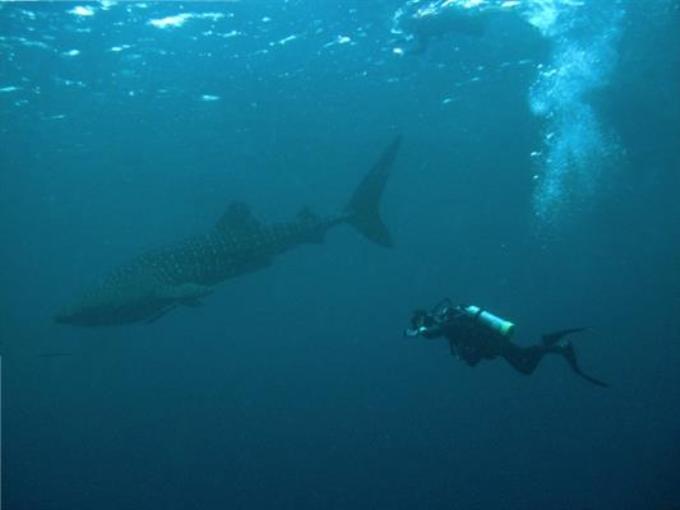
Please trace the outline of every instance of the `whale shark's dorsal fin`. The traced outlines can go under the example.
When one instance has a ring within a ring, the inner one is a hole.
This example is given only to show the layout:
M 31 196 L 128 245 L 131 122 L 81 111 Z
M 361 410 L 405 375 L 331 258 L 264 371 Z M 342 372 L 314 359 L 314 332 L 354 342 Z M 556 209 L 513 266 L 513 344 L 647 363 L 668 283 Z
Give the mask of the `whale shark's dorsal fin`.
M 216 229 L 223 233 L 242 235 L 249 233 L 259 228 L 260 224 L 256 218 L 252 214 L 249 207 L 244 203 L 236 201 L 231 203 L 225 212 L 218 221 L 216 225 Z

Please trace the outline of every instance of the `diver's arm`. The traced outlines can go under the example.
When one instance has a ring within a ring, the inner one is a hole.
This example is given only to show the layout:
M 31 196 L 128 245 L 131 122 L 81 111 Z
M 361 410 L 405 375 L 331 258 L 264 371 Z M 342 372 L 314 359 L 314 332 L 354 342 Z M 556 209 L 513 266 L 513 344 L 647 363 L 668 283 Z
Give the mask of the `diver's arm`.
M 443 333 L 443 328 L 438 325 L 428 326 L 422 326 L 415 328 L 409 328 L 404 331 L 403 335 L 406 337 L 417 337 L 421 336 L 429 339 L 433 339 L 440 338 Z

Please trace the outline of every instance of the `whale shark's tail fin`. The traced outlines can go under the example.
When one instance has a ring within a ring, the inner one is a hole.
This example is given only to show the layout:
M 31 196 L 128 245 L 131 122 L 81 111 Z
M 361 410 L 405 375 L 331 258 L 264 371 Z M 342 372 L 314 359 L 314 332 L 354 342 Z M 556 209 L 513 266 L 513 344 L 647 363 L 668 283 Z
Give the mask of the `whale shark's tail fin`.
M 382 194 L 401 143 L 401 137 L 399 134 L 389 146 L 385 149 L 380 158 L 374 165 L 355 190 L 345 209 L 348 216 L 346 221 L 368 239 L 382 246 L 389 247 L 393 246 L 391 235 L 380 216 L 380 199 Z

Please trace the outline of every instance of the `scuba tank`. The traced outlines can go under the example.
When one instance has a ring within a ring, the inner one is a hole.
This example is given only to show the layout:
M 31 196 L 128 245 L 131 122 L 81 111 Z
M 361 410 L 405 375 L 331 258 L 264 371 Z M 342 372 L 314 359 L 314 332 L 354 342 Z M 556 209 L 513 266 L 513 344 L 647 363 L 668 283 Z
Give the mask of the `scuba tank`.
M 511 322 L 501 318 L 477 306 L 472 305 L 460 307 L 466 314 L 484 325 L 488 328 L 496 332 L 505 337 L 510 338 L 514 332 L 515 325 Z

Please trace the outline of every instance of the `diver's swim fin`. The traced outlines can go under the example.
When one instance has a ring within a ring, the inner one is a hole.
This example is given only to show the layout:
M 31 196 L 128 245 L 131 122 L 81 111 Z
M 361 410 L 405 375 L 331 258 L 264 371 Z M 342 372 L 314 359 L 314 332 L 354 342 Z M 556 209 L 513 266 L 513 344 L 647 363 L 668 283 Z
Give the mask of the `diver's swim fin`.
M 588 328 L 571 328 L 543 335 L 542 338 L 543 344 L 547 346 L 552 346 L 559 342 L 562 338 L 570 334 L 584 331 Z
M 571 343 L 567 343 L 562 350 L 562 354 L 569 365 L 574 372 L 589 382 L 595 385 L 605 388 L 609 387 L 609 385 L 602 381 L 588 375 L 583 372 L 578 365 L 576 353 L 574 348 Z
M 393 245 L 390 233 L 381 218 L 379 213 L 380 199 L 387 181 L 401 143 L 401 136 L 397 136 L 389 146 L 385 149 L 380 158 L 374 165 L 356 189 L 347 205 L 345 210 L 348 215 L 347 222 L 370 240 L 382 246 L 389 247 Z

